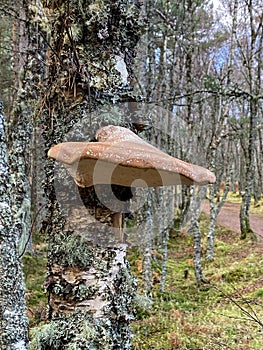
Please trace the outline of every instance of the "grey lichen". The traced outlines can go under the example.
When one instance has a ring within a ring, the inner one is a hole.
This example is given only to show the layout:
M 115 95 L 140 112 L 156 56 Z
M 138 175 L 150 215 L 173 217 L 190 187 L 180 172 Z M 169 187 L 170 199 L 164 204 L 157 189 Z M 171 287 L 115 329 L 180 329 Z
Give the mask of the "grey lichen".
M 94 297 L 98 291 L 99 287 L 95 285 L 88 287 L 83 283 L 82 283 L 77 286 L 74 287 L 72 292 L 73 296 L 73 299 L 78 301 L 82 301 L 86 299 L 89 299 Z
M 135 2 L 119 0 L 114 2 L 110 1 L 93 1 L 73 0 L 68 7 L 67 2 L 58 3 L 50 2 L 45 2 L 45 6 L 42 11 L 43 21 L 45 25 L 40 24 L 47 32 L 53 34 L 54 46 L 61 48 L 60 54 L 61 60 L 53 52 L 51 58 L 54 62 L 53 69 L 57 71 L 53 73 L 53 79 L 56 78 L 57 82 L 52 88 L 52 94 L 56 94 L 67 97 L 71 96 L 76 98 L 81 102 L 90 88 L 105 92 L 116 92 L 126 86 L 130 81 L 131 77 L 130 64 L 133 59 L 135 46 L 139 38 L 140 32 L 143 24 L 139 17 L 140 6 Z M 123 78 L 123 74 L 116 68 L 117 61 L 116 57 L 123 57 L 123 63 L 128 65 L 126 66 L 129 79 Z M 50 27 L 45 28 L 48 22 Z
M 94 256 L 93 255 L 93 249 L 85 239 L 79 235 L 65 232 L 67 233 L 57 235 L 53 238 L 49 248 L 52 253 L 52 259 L 53 263 L 57 263 L 61 265 L 68 266 L 78 266 L 81 268 L 86 269 L 90 267 L 93 261 Z
M 31 335 L 30 350 L 43 350 L 52 349 L 57 350 L 64 349 L 68 349 L 68 343 L 73 346 L 76 346 L 78 343 L 83 345 L 89 342 L 91 343 L 95 335 L 96 331 L 92 325 L 90 325 L 88 320 L 90 317 L 84 312 L 77 312 L 76 314 L 70 315 L 62 316 L 54 320 L 49 323 L 37 328 L 32 330 Z M 94 349 L 93 347 L 88 345 L 85 349 Z
M 74 349 L 83 350 L 81 349 L 90 350 L 103 349 L 107 350 L 112 349 L 110 342 L 110 334 L 104 331 L 106 325 L 102 325 L 100 321 L 95 322 L 87 312 L 80 311 L 76 311 L 76 313 L 71 315 L 61 315 L 60 317 L 53 320 L 49 323 L 40 327 L 36 328 L 31 331 L 31 335 L 30 350 L 45 350 L 49 349 L 56 350 L 70 350 Z
M 59 296 L 63 296 L 64 299 L 67 299 L 73 301 L 84 301 L 82 300 L 93 298 L 95 294 L 96 294 L 98 290 L 98 286 L 94 285 L 87 287 L 84 283 L 80 283 L 76 285 L 69 283 L 64 282 L 66 281 L 61 281 L 56 283 L 52 286 L 52 290 L 53 294 L 55 294 Z
M 15 227 L 11 207 L 11 192 L 10 177 L 5 139 L 4 119 L 2 113 L 2 105 L 0 102 L 0 249 L 0 276 L 1 280 L 0 287 L 0 348 L 8 350 L 27 350 L 27 333 L 28 321 L 26 316 L 25 303 L 25 287 L 23 281 L 21 262 L 18 257 L 17 247 L 18 239 L 18 232 Z

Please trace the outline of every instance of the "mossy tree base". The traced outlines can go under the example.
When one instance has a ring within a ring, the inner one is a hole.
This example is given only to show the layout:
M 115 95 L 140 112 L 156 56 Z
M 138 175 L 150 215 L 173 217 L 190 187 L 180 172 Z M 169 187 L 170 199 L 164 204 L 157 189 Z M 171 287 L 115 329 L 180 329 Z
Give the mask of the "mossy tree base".
M 47 287 L 50 293 L 50 315 L 52 319 L 49 323 L 33 331 L 30 349 L 35 350 L 94 349 L 131 349 L 131 332 L 129 324 L 133 318 L 133 306 L 136 293 L 136 283 L 129 270 L 129 266 L 125 258 L 126 252 L 125 244 L 114 248 L 96 248 L 92 249 L 89 262 L 90 266 L 85 271 L 76 267 L 53 265 L 53 277 L 46 280 L 50 283 Z

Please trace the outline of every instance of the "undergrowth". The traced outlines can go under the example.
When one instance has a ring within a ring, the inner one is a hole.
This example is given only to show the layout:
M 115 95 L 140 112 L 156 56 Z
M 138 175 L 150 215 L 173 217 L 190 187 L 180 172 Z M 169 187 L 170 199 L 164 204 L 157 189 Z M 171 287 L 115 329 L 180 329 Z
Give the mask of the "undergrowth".
M 154 279 L 153 294 L 153 304 L 144 299 L 140 284 L 142 280 L 141 265 L 141 257 L 135 248 L 129 249 L 128 256 L 133 273 L 137 276 L 139 282 L 140 306 L 137 306 L 137 319 L 132 325 L 134 336 L 132 350 L 171 350 L 175 349 L 188 350 L 262 350 L 263 336 L 263 263 L 262 252 L 263 246 L 258 243 L 249 240 L 241 241 L 238 234 L 221 227 L 216 229 L 215 250 L 215 258 L 213 262 L 206 262 L 205 257 L 205 241 L 208 224 L 208 219 L 202 213 L 200 223 L 203 241 L 203 271 L 207 283 L 198 286 L 195 281 L 193 265 L 193 242 L 191 236 L 175 231 L 169 241 L 169 251 L 167 269 L 166 289 L 164 293 L 160 293 L 160 285 L 158 277 L 161 273 L 160 264 L 153 262 L 153 275 Z M 39 244 L 35 249 L 35 255 L 25 255 L 24 261 L 27 289 L 28 305 L 31 327 L 45 321 L 45 310 L 46 298 L 42 288 L 45 278 L 46 251 L 43 245 Z

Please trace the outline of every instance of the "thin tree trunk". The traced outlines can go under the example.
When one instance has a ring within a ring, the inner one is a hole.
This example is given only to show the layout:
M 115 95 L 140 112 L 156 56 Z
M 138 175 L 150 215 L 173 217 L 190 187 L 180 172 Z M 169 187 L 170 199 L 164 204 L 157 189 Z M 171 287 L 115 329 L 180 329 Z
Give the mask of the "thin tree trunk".
M 210 192 L 210 196 L 209 200 L 210 206 L 210 220 L 208 233 L 207 240 L 207 244 L 206 257 L 208 261 L 213 261 L 214 257 L 214 241 L 216 222 L 217 217 L 222 207 L 225 202 L 230 188 L 231 174 L 230 174 L 226 182 L 222 198 L 220 199 L 220 188 L 218 191 L 218 202 L 217 206 L 215 202 L 216 188 L 216 184 L 209 186 Z M 216 138 L 212 143 L 210 147 L 210 170 L 215 172 L 217 159 L 218 148 L 221 143 L 221 138 L 219 133 L 217 140 Z
M 155 53 L 154 32 L 154 27 L 152 19 L 153 19 L 154 7 L 154 1 L 152 0 L 148 0 L 146 3 L 146 14 L 149 19 L 149 21 L 147 29 L 147 56 L 145 61 L 147 66 L 146 69 L 147 74 L 146 77 L 146 102 L 148 102 L 154 97 L 155 83 L 155 74 L 156 76 L 155 67 Z
M 203 276 L 201 259 L 202 257 L 202 246 L 201 235 L 198 221 L 196 217 L 194 217 L 191 222 L 191 225 L 190 232 L 193 236 L 194 244 L 194 266 L 195 276 L 198 284 L 201 284 L 204 279 Z
M 199 189 L 197 193 L 195 193 L 195 188 L 192 184 L 190 187 L 190 205 L 189 210 L 187 214 L 187 219 L 186 223 L 189 228 L 189 234 L 193 235 L 194 249 L 194 267 L 196 279 L 198 284 L 202 283 L 204 279 L 203 277 L 202 266 L 201 258 L 202 246 L 201 234 L 198 221 L 200 213 L 201 202 L 205 195 L 207 189 L 205 185 Z
M 30 217 L 31 205 L 30 182 L 30 158 L 31 126 L 30 109 L 28 100 L 30 95 L 27 94 L 27 87 L 25 82 L 28 77 L 28 58 L 24 53 L 20 56 L 25 60 L 23 70 L 23 76 L 21 73 L 21 67 L 22 63 L 19 57 L 16 68 L 17 72 L 20 71 L 20 80 L 17 78 L 16 84 L 19 89 L 12 113 L 9 134 L 10 152 L 10 171 L 12 175 L 11 179 L 12 189 L 12 208 L 14 219 L 14 224 L 19 235 L 19 251 L 22 255 L 25 250 L 30 237 L 31 215 Z M 28 31 L 24 24 L 20 24 L 21 27 L 17 44 L 18 48 L 20 48 L 23 43 L 24 45 L 23 51 L 27 50 L 29 32 Z M 23 7 L 19 9 L 20 18 L 25 18 L 25 10 Z
M 152 218 L 151 203 L 153 199 L 152 196 L 152 190 L 148 189 L 147 199 L 146 204 L 145 220 L 143 224 L 140 228 L 142 237 L 144 241 L 143 248 L 143 283 L 142 288 L 143 292 L 148 298 L 152 298 L 153 279 L 152 278 L 152 265 L 151 267 L 152 260 L 153 238 L 154 240 L 153 233 L 153 225 Z
M 166 281 L 167 273 L 167 269 L 168 255 L 168 251 L 169 233 L 169 229 L 167 226 L 164 230 L 163 235 L 163 247 L 161 251 L 162 257 L 162 270 L 160 282 L 160 292 L 164 294 Z
M 208 261 L 213 261 L 214 259 L 214 242 L 215 234 L 216 220 L 219 213 L 222 207 L 226 200 L 230 187 L 230 181 L 231 175 L 230 175 L 226 183 L 224 190 L 223 195 L 221 199 L 217 205 L 215 203 L 215 190 L 213 185 L 210 186 L 210 220 L 208 233 L 207 238 L 207 244 L 206 257 Z
M 25 288 L 23 280 L 22 265 L 17 249 L 18 241 L 18 231 L 14 222 L 11 205 L 11 192 L 10 177 L 5 140 L 4 121 L 2 113 L 2 104 L 0 107 L 0 219 L 0 245 L 1 249 L 0 260 L 0 276 L 1 280 L 0 285 L 0 348 L 4 350 L 26 350 L 28 341 L 27 334 L 28 322 L 26 314 L 25 299 Z

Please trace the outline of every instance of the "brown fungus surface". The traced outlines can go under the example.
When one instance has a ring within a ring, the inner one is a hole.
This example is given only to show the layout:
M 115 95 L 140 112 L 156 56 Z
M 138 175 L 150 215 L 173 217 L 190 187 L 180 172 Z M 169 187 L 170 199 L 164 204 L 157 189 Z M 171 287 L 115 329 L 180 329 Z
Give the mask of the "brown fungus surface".
M 80 187 L 88 187 L 98 184 L 112 184 L 130 187 L 153 187 L 169 185 L 188 185 L 196 183 L 201 185 L 214 183 L 216 179 L 214 174 L 203 167 L 182 161 L 163 152 L 143 140 L 131 131 L 122 127 L 110 125 L 99 129 L 96 136 L 98 142 L 68 142 L 59 144 L 51 148 L 48 153 L 49 157 L 55 159 L 63 164 Z

